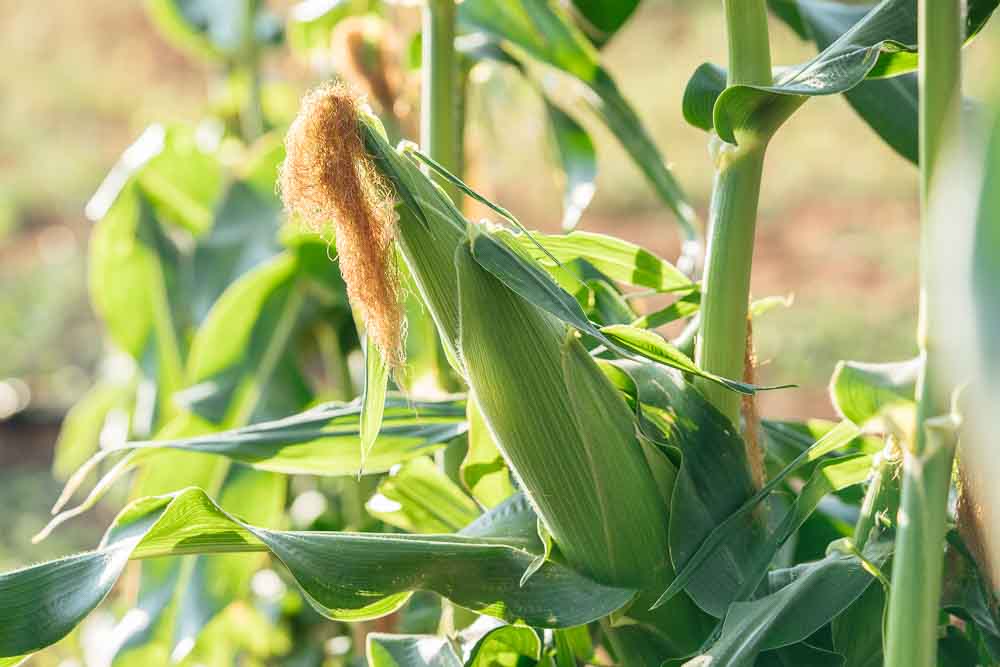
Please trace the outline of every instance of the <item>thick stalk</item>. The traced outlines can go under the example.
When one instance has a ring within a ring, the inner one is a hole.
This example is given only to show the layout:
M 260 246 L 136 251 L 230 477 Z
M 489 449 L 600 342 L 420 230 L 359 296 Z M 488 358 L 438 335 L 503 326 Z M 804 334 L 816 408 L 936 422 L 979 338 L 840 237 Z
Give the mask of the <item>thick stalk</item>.
M 427 0 L 423 13 L 422 48 L 421 146 L 423 151 L 455 175 L 464 176 L 463 134 L 464 120 L 464 77 L 460 69 L 459 58 L 454 49 L 456 8 L 454 0 Z M 436 342 L 438 384 L 444 391 L 457 391 L 459 387 L 451 371 L 443 348 Z M 461 208 L 459 191 L 452 184 L 439 182 L 452 201 Z
M 701 328 L 696 353 L 698 364 L 707 371 L 730 378 L 742 378 L 744 369 L 750 280 L 757 210 L 764 155 L 764 146 L 754 147 L 742 146 L 738 148 L 724 144 L 717 148 L 717 168 L 710 207 L 708 251 L 703 287 Z M 741 396 L 712 382 L 700 382 L 700 388 L 711 403 L 735 424 L 739 423 Z
M 737 147 L 714 139 L 716 173 L 709 215 L 709 237 L 703 287 L 701 331 L 697 343 L 696 358 L 702 368 L 725 377 L 738 378 L 743 375 L 746 346 L 749 286 L 761 175 L 767 138 L 743 132 Z M 747 84 L 766 85 L 772 82 L 765 0 L 724 0 L 729 48 L 729 85 Z M 739 423 L 740 397 L 732 392 L 703 381 L 699 386 L 710 401 L 735 424 Z
M 456 8 L 454 0 L 427 0 L 423 15 L 422 48 L 422 64 L 421 132 L 420 143 L 423 151 L 453 173 L 462 176 L 462 160 L 459 151 L 459 118 L 460 92 L 458 86 L 458 60 L 454 49 Z M 449 196 L 458 204 L 460 194 L 451 184 L 442 184 Z
M 953 443 L 948 435 L 936 436 L 937 428 L 933 424 L 950 412 L 948 389 L 935 377 L 939 364 L 933 318 L 942 312 L 935 302 L 940 291 L 932 290 L 928 277 L 935 249 L 932 242 L 934 228 L 949 221 L 938 220 L 935 185 L 943 151 L 959 140 L 961 87 L 962 0 L 919 0 L 919 48 L 921 193 L 922 229 L 920 311 L 918 338 L 923 367 L 917 386 L 917 426 L 912 443 L 905 443 L 902 506 L 899 516 L 888 623 L 886 666 L 929 667 L 936 664 L 937 633 L 949 490 L 953 458 Z

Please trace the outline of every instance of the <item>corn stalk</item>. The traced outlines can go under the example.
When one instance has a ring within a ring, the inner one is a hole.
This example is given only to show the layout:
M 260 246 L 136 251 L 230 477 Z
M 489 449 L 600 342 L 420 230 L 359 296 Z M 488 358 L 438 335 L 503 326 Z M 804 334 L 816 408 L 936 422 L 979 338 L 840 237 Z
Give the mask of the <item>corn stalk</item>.
M 922 270 L 918 340 L 923 366 L 917 385 L 917 423 L 912 443 L 904 443 L 904 477 L 889 614 L 886 666 L 929 667 L 936 663 L 937 631 L 947 513 L 956 431 L 949 417 L 949 390 L 934 375 L 940 368 L 933 318 L 942 310 L 936 302 L 941 295 L 929 283 L 929 270 L 936 251 L 931 241 L 934 229 L 947 221 L 940 220 L 936 204 L 938 172 L 945 150 L 959 140 L 961 99 L 962 4 L 960 0 L 921 0 L 919 7 L 921 206 L 923 224 L 921 258 Z
M 755 228 L 764 157 L 769 135 L 763 132 L 743 131 L 738 137 L 738 145 L 728 144 L 713 136 L 712 145 L 716 171 L 709 216 L 709 237 L 703 291 L 701 331 L 696 348 L 697 363 L 705 370 L 726 377 L 743 377 L 746 350 L 748 306 Z M 730 65 L 727 85 L 769 85 L 772 79 L 766 8 L 764 0 L 725 0 Z M 706 382 L 699 382 L 699 386 L 709 400 L 735 424 L 739 423 L 740 397 L 732 392 Z
M 459 107 L 460 92 L 458 87 L 459 69 L 454 47 L 456 11 L 454 0 L 427 0 L 422 16 L 422 85 L 420 142 L 424 152 L 455 174 L 462 174 Z M 444 185 L 445 190 L 456 204 L 460 195 L 452 185 Z

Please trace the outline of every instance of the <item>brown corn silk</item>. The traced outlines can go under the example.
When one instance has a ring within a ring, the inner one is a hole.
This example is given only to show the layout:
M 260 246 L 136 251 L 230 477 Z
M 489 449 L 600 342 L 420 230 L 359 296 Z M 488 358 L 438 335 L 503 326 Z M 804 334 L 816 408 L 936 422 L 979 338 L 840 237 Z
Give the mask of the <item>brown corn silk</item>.
M 399 276 L 394 257 L 395 215 L 391 189 L 366 157 L 358 129 L 358 104 L 352 92 L 342 85 L 326 85 L 313 90 L 303 99 L 300 111 L 286 137 L 286 159 L 279 174 L 279 184 L 286 207 L 310 225 L 321 229 L 332 222 L 335 230 L 338 259 L 351 303 L 360 314 L 368 333 L 391 367 L 398 368 L 404 363 L 403 332 L 404 321 Z

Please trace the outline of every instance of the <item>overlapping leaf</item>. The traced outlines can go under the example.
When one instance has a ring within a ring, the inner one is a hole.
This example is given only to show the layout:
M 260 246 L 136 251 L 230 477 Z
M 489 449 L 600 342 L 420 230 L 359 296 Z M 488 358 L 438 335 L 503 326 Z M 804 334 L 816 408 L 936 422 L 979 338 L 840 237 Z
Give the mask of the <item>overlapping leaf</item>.
M 834 549 L 823 560 L 773 572 L 770 577 L 770 594 L 752 601 L 734 603 L 728 611 L 719 636 L 704 655 L 685 663 L 693 667 L 711 662 L 734 667 L 753 666 L 757 657 L 762 651 L 793 645 L 806 639 L 836 616 L 867 590 L 876 579 L 868 564 L 880 567 L 891 554 L 891 540 L 872 541 L 863 554 L 864 560 L 855 554 Z

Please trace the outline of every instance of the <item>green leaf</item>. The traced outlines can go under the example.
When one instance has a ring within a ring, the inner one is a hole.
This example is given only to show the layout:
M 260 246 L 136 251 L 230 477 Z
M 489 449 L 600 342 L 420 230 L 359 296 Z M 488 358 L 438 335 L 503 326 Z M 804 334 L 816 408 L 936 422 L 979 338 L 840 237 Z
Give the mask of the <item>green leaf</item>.
M 493 39 L 508 42 L 529 55 L 576 78 L 590 89 L 579 95 L 580 101 L 588 105 L 618 139 L 662 199 L 674 212 L 686 238 L 696 238 L 697 224 L 695 211 L 666 165 L 659 151 L 634 111 L 622 95 L 614 81 L 600 63 L 597 50 L 557 5 L 549 0 L 509 0 L 501 3 L 488 0 L 467 0 L 458 6 L 458 20 L 467 27 L 484 32 Z
M 248 273 L 231 285 L 217 301 L 194 336 L 188 361 L 187 376 L 191 385 L 178 399 L 187 407 L 206 419 L 225 427 L 245 424 L 255 419 L 302 409 L 310 396 L 302 381 L 295 382 L 295 371 L 289 367 L 288 358 L 292 351 L 294 338 L 308 312 L 308 299 L 295 254 L 284 253 Z M 265 412 L 266 404 L 261 401 L 270 383 L 282 378 L 282 371 L 292 374 L 290 387 L 281 393 L 276 392 L 270 396 L 286 399 L 285 404 Z
M 386 394 L 389 377 L 389 368 L 371 337 L 367 337 L 365 347 L 365 369 L 364 388 L 361 401 L 360 430 L 361 446 L 359 475 L 363 474 L 366 459 L 375 443 L 382 426 Z
M 673 459 L 681 458 L 670 503 L 669 539 L 671 559 L 676 570 L 683 574 L 693 566 L 693 559 L 702 556 L 699 547 L 719 524 L 734 514 L 753 494 L 753 485 L 745 461 L 745 444 L 730 422 L 709 403 L 694 386 L 686 382 L 678 372 L 651 364 L 617 362 L 616 367 L 625 372 L 633 383 L 638 413 L 658 432 L 645 428 L 644 433 L 657 444 L 674 454 Z M 744 516 L 743 520 L 729 521 L 730 530 L 725 544 L 709 553 L 706 565 L 697 572 L 687 571 L 688 580 L 673 579 L 667 592 L 685 590 L 700 608 L 717 617 L 721 616 L 746 575 L 746 554 L 759 538 L 759 529 L 751 517 Z M 657 606 L 669 599 L 665 596 L 657 600 Z
M 759 389 L 771 389 L 756 387 L 747 383 L 726 379 L 698 368 L 692 360 L 656 333 L 646 329 L 642 329 L 626 325 L 611 325 L 600 328 L 600 332 L 609 339 L 618 347 L 663 365 L 709 380 L 738 393 L 751 395 Z
M 853 455 L 822 461 L 817 465 L 789 509 L 774 529 L 769 531 L 765 539 L 746 556 L 751 565 L 750 574 L 735 599 L 740 600 L 749 599 L 780 549 L 805 523 L 825 496 L 863 482 L 870 476 L 873 459 L 872 455 Z
M 307 474 L 333 476 L 354 476 L 360 468 L 360 432 L 359 427 L 360 403 L 327 403 L 290 417 L 237 429 L 204 435 L 130 443 L 101 453 L 87 464 L 91 467 L 113 452 L 134 450 L 141 460 L 152 460 L 166 451 L 176 450 L 221 456 L 263 470 L 288 474 Z M 415 402 L 393 397 L 387 401 L 382 432 L 367 460 L 366 470 L 370 473 L 386 472 L 394 465 L 434 451 L 467 430 L 464 405 L 455 401 Z
M 529 627 L 510 625 L 503 625 L 481 632 L 480 628 L 488 628 L 497 624 L 489 619 L 480 619 L 461 634 L 467 644 L 475 640 L 466 663 L 466 667 L 493 667 L 497 665 L 519 665 L 524 657 L 535 662 L 541 657 L 542 643 L 538 633 Z M 556 629 L 557 634 L 565 631 Z
M 497 232 L 498 236 L 548 269 L 556 269 L 556 261 L 565 264 L 577 259 L 585 259 L 603 274 L 616 281 L 661 292 L 684 292 L 698 289 L 696 285 L 673 265 L 651 252 L 621 239 L 601 234 L 577 231 L 564 235 L 550 235 L 532 232 L 531 236 L 546 249 L 541 251 L 527 235 L 502 230 Z
M 512 495 L 514 491 L 510 473 L 502 456 L 474 399 L 470 398 L 467 402 L 468 426 L 468 449 L 460 470 L 462 482 L 476 500 L 486 507 L 494 507 Z
M 863 425 L 870 420 L 881 415 L 885 410 L 901 405 L 913 405 L 916 382 L 922 363 L 919 358 L 902 362 L 882 363 L 869 363 L 842 361 L 837 364 L 830 385 L 831 398 L 837 410 L 846 418 L 859 425 Z
M 669 323 L 692 316 L 700 310 L 701 296 L 700 292 L 695 291 L 684 295 L 679 298 L 670 305 L 662 309 L 653 312 L 636 319 L 631 325 L 638 328 L 654 329 Z
M 594 661 L 594 648 L 589 629 L 585 626 L 577 626 L 579 627 L 560 630 L 554 632 L 559 658 L 565 660 L 565 663 L 575 666 L 578 661 L 588 663 Z
M 126 193 L 130 185 L 135 185 L 153 205 L 157 217 L 185 229 L 196 236 L 211 227 L 215 207 L 222 192 L 223 180 L 223 166 L 215 153 L 218 138 L 205 138 L 205 133 L 189 126 L 153 124 L 146 128 L 137 140 L 125 150 L 87 205 L 86 214 L 91 220 L 98 220 L 107 215 L 117 199 Z
M 366 653 L 370 667 L 463 667 L 463 662 L 456 653 L 451 641 L 447 638 L 427 635 L 396 635 L 380 633 L 368 633 Z
M 95 310 L 104 323 L 111 340 L 141 364 L 148 359 L 157 379 L 158 407 L 163 417 L 168 418 L 175 412 L 170 399 L 172 393 L 181 388 L 183 380 L 182 322 L 177 313 L 181 296 L 179 285 L 179 252 L 154 218 L 152 206 L 133 182 L 124 188 L 97 224 L 90 240 L 89 290 Z
M 577 225 L 584 211 L 589 205 L 595 193 L 595 181 L 597 173 L 596 154 L 593 143 L 585 129 L 570 116 L 546 99 L 545 105 L 564 180 L 563 215 L 561 224 L 564 231 L 572 231 Z
M 134 177 L 139 186 L 163 218 L 198 235 L 207 230 L 212 222 L 214 209 L 222 193 L 223 179 L 223 165 L 213 152 L 215 145 L 200 139 L 197 129 L 184 126 L 152 127 L 147 132 L 155 132 L 157 128 L 163 133 L 161 150 L 136 169 Z
M 678 571 L 674 580 L 657 602 L 657 607 L 682 590 L 691 590 L 688 582 L 711 575 L 706 586 L 718 587 L 717 579 L 721 566 L 710 567 L 707 563 L 718 557 L 717 551 L 736 537 L 746 533 L 746 526 L 754 510 L 786 478 L 809 463 L 845 446 L 858 434 L 857 428 L 848 422 L 842 422 L 794 460 L 747 500 L 736 509 L 725 515 L 716 517 L 716 524 L 706 532 L 702 527 L 703 538 L 688 541 L 686 558 L 682 561 L 672 551 Z M 794 505 L 785 518 L 786 524 L 776 533 L 782 543 L 801 523 L 826 491 L 853 479 L 850 473 L 859 474 L 857 461 L 850 459 L 846 468 L 849 474 L 839 469 L 829 478 L 823 473 L 809 480 L 814 483 L 803 503 Z M 716 611 L 721 601 L 726 606 L 741 593 L 750 594 L 743 590 L 756 575 L 754 569 L 760 567 L 746 561 L 748 550 L 763 548 L 750 543 L 738 556 L 730 552 L 731 565 L 730 569 L 738 574 L 733 576 L 738 582 L 727 589 L 729 600 L 715 592 Z M 865 477 L 870 467 L 870 458 L 861 466 Z M 773 557 L 773 553 L 765 559 L 764 568 Z M 758 544 L 762 543 L 760 539 L 753 539 Z
M 886 79 L 865 81 L 845 93 L 846 99 L 859 115 L 894 149 L 904 157 L 915 164 L 919 158 L 917 122 L 918 90 L 916 74 L 906 74 Z M 828 3 L 804 2 L 797 6 L 806 33 L 801 37 L 814 41 L 819 50 L 826 49 L 855 23 L 862 19 L 870 6 L 841 6 Z M 780 4 L 773 1 L 772 6 Z
M 915 70 L 917 63 L 917 41 L 916 0 L 885 0 L 873 7 L 856 8 L 811 0 L 795 0 L 796 8 L 782 7 L 777 13 L 800 33 L 809 32 L 823 51 L 806 63 L 779 71 L 772 86 L 725 86 L 718 68 L 704 66 L 697 71 L 685 95 L 685 117 L 693 124 L 704 129 L 713 128 L 723 140 L 736 145 L 740 136 L 768 137 L 811 96 L 847 93 L 870 78 L 894 77 Z M 914 158 L 915 108 L 912 81 L 864 89 L 850 101 L 894 147 L 908 157 Z M 978 0 L 971 9 L 967 35 L 975 35 L 997 5 L 997 0 Z M 893 101 L 892 108 L 886 109 L 889 100 Z
M 230 284 L 260 264 L 270 259 L 280 251 L 276 235 L 283 207 L 273 194 L 265 195 L 247 181 L 237 181 L 229 186 L 220 203 L 210 230 L 198 240 L 192 260 L 193 288 L 191 306 L 195 322 L 202 322 L 214 303 Z
M 771 573 L 771 593 L 750 602 L 735 602 L 727 613 L 719 637 L 705 654 L 688 663 L 692 666 L 709 662 L 735 667 L 750 667 L 761 651 L 787 646 L 804 640 L 840 613 L 862 594 L 875 579 L 858 556 L 834 550 L 822 560 Z M 891 541 L 872 541 L 864 552 L 865 560 L 879 567 L 891 554 Z
M 604 280 L 588 280 L 586 285 L 593 297 L 593 303 L 590 313 L 591 319 L 597 323 L 603 325 L 629 324 L 637 319 L 637 315 L 623 296 L 611 284 Z
M 886 596 L 882 586 L 869 586 L 860 598 L 832 621 L 833 644 L 835 649 L 845 657 L 846 664 L 852 667 L 883 667 L 883 625 Z
M 598 48 L 603 47 L 626 22 L 634 12 L 639 4 L 639 0 L 617 0 L 613 2 L 609 2 L 602 0 L 572 0 L 573 14 L 581 28 Z
M 745 394 L 752 394 L 759 388 L 749 384 L 727 379 L 701 370 L 689 358 L 653 332 L 624 325 L 597 327 L 588 318 L 577 300 L 563 289 L 543 270 L 489 233 L 481 232 L 476 235 L 472 242 L 473 255 L 476 262 L 511 290 L 531 304 L 549 313 L 583 333 L 593 337 L 618 354 L 627 357 L 640 357 L 708 379 L 734 391 Z
M 284 563 L 312 606 L 327 617 L 351 621 L 375 618 L 399 609 L 415 588 L 446 594 L 453 602 L 485 614 L 542 627 L 566 627 L 586 623 L 608 614 L 630 601 L 635 591 L 598 585 L 558 563 L 549 562 L 521 588 L 520 575 L 534 557 L 531 542 L 518 538 L 453 536 L 419 536 L 341 533 L 303 533 L 274 531 L 246 524 L 227 513 L 198 489 L 191 488 L 177 493 L 137 500 L 125 508 L 112 524 L 97 550 L 0 575 L 0 656 L 29 654 L 61 639 L 106 597 L 129 560 L 193 554 L 269 551 Z M 330 571 L 338 572 L 336 579 L 329 578 Z
M 491 619 L 482 617 L 452 640 L 428 635 L 393 635 L 381 633 L 368 634 L 367 655 L 371 667 L 491 667 L 502 665 L 517 665 L 522 658 L 537 661 L 541 654 L 541 641 L 534 630 L 523 626 L 499 625 Z M 464 663 L 460 656 L 467 656 Z
M 476 504 L 427 457 L 420 457 L 403 464 L 398 470 L 394 470 L 379 484 L 377 492 L 365 505 L 369 514 L 389 524 L 413 533 L 445 533 L 454 532 L 473 522 L 480 514 Z

